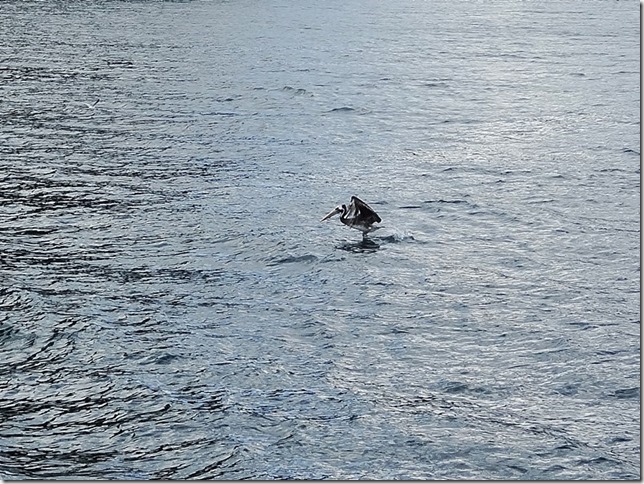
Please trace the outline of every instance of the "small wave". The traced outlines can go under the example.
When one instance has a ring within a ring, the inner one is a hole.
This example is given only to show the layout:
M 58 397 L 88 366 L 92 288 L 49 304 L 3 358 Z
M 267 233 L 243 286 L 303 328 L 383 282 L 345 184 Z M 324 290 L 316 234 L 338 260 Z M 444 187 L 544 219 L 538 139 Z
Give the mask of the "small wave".
M 425 87 L 436 88 L 443 88 L 448 87 L 448 84 L 443 82 L 427 82 L 423 84 Z
M 342 106 L 344 107 L 334 108 L 329 111 L 330 112 L 354 112 L 355 110 L 356 109 L 348 106 Z
M 429 200 L 422 202 L 426 204 L 435 203 L 443 203 L 454 204 L 458 204 L 463 203 L 467 204 L 471 203 L 465 200 L 448 200 L 440 199 L 438 200 Z
M 640 399 L 640 387 L 632 387 L 634 388 L 619 389 L 614 392 L 613 396 L 620 399 Z
M 33 228 L 28 229 L 18 229 L 14 230 L 14 235 L 39 236 L 47 235 L 59 229 L 54 228 L 46 229 Z
M 24 295 L 19 290 L 4 288 L 0 288 L 0 310 L 4 311 L 15 310 L 26 307 L 27 302 Z M 7 331 L 0 326 L 0 335 L 4 334 Z
M 529 204 L 538 204 L 551 203 L 555 201 L 554 199 L 548 198 L 546 199 L 539 199 L 528 201 L 526 202 Z
M 628 148 L 623 148 L 622 151 L 624 153 L 634 154 L 635 155 L 640 156 L 640 152 L 636 150 Z
M 415 241 L 414 237 L 411 233 L 398 231 L 396 229 L 392 234 L 385 236 L 377 237 L 377 239 L 383 242 L 390 243 L 398 243 L 408 241 Z
M 275 261 L 267 264 L 271 266 L 282 264 L 292 263 L 307 262 L 313 262 L 318 260 L 317 256 L 310 254 L 300 256 L 289 256 Z
M 363 239 L 362 241 L 350 243 L 345 243 L 337 246 L 338 249 L 350 252 L 357 253 L 371 253 L 375 252 L 380 248 L 379 244 L 370 239 Z
M 288 86 L 284 86 L 281 90 L 284 92 L 290 93 L 296 95 L 304 95 L 309 94 L 307 90 L 302 88 L 296 88 L 286 85 Z
M 217 111 L 214 111 L 210 112 L 201 112 L 200 115 L 205 116 L 214 116 L 229 117 L 238 116 L 238 113 L 233 112 Z
M 421 202 L 428 206 L 433 206 L 436 210 L 440 211 L 440 206 L 445 204 L 450 205 L 462 205 L 472 209 L 478 208 L 478 205 L 469 201 L 460 199 L 449 200 L 441 199 L 436 200 L 428 200 Z
M 627 172 L 627 170 L 620 168 L 606 168 L 602 169 L 596 170 L 597 172 L 602 173 L 606 173 L 623 172 Z

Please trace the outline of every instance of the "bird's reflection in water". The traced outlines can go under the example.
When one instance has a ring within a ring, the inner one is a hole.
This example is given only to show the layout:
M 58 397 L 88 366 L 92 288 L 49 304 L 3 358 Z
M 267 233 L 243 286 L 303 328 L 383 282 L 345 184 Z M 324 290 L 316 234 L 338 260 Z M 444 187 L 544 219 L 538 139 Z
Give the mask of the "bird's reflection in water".
M 380 247 L 380 245 L 372 240 L 364 237 L 361 241 L 355 242 L 348 242 L 340 245 L 336 248 L 350 252 L 357 253 L 369 253 L 376 252 Z

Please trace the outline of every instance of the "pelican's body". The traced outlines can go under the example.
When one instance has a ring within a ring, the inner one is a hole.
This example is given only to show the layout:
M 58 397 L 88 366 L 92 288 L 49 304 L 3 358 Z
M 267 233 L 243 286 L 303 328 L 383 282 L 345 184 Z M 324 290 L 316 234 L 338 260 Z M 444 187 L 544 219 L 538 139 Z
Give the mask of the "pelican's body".
M 363 235 L 376 229 L 372 224 L 381 222 L 379 215 L 367 204 L 355 196 L 351 196 L 351 201 L 348 207 L 344 204 L 337 207 L 323 218 L 321 221 L 327 220 L 337 214 L 341 214 L 340 221 L 349 227 L 362 231 Z

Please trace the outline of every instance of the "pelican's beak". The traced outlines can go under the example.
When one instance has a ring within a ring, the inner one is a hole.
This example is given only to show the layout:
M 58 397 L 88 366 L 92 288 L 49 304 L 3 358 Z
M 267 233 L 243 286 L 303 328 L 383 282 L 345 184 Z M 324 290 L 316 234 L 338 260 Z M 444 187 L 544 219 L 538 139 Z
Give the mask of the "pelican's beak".
M 322 222 L 328 219 L 341 212 L 342 211 L 340 207 L 337 207 L 334 209 L 326 215 L 319 221 Z

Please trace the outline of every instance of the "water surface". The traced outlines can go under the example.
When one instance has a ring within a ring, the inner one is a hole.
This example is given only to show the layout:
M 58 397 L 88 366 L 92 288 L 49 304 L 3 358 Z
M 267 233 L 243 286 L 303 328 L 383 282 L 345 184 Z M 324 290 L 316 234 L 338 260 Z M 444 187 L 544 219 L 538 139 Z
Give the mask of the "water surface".
M 0 477 L 4 479 L 277 479 L 640 479 L 640 234 L 639 11 L 632 3 L 611 1 L 378 2 L 333 0 L 322 5 L 245 0 L 178 2 L 4 2 L 0 8 L 0 350 Z M 319 218 L 353 194 L 363 198 L 382 216 L 382 227 L 367 241 L 335 220 L 320 225 Z

